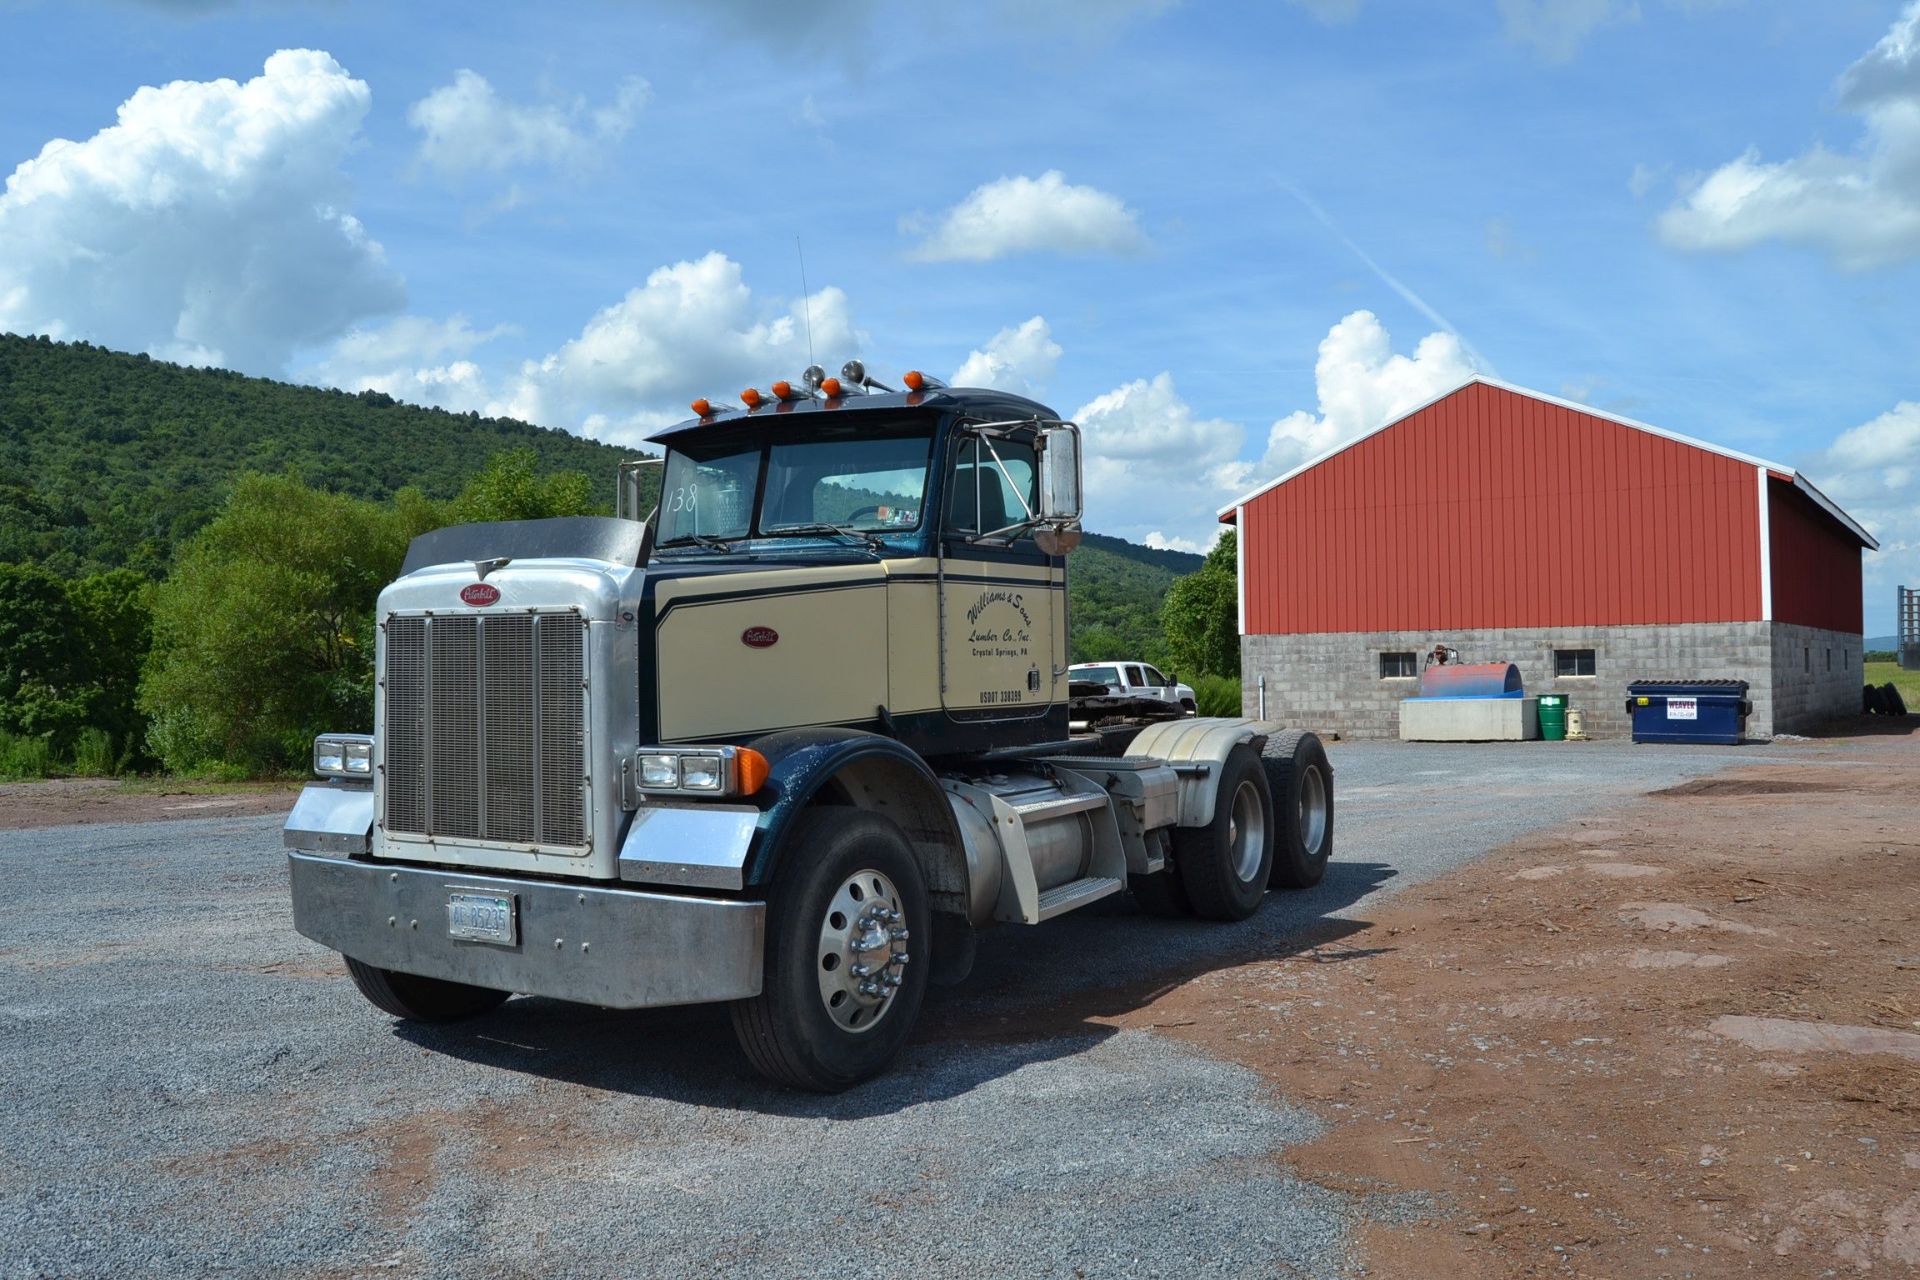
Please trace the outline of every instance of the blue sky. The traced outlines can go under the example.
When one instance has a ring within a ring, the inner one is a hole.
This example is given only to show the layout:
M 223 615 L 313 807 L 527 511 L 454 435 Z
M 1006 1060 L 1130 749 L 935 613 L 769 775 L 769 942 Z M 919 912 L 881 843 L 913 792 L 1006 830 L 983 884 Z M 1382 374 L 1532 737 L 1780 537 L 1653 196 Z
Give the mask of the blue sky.
M 1090 444 L 1090 527 L 1142 540 L 1203 546 L 1220 502 L 1480 370 L 1801 467 L 1883 539 L 1868 568 L 1868 631 L 1890 629 L 1892 584 L 1920 578 L 1920 14 L 1899 2 L 1726 0 L 1290 0 L 1254 6 L 1166 0 L 985 0 L 977 5 L 711 0 L 522 6 L 0 1 L 0 326 L 532 419 L 629 443 L 682 413 L 687 400 L 795 375 L 806 361 L 805 314 L 822 364 L 860 353 L 883 378 L 910 366 L 1024 390 L 1083 420 Z

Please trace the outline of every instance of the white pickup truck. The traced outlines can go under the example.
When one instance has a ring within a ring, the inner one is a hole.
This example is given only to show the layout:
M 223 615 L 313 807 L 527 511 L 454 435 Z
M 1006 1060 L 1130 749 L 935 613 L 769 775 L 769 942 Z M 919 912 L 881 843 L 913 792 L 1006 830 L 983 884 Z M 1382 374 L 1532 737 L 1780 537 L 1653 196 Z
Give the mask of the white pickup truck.
M 1112 661 L 1108 662 L 1075 664 L 1069 668 L 1069 678 L 1074 681 L 1104 684 L 1117 695 L 1152 698 L 1177 705 L 1188 715 L 1198 714 L 1194 689 L 1146 663 L 1131 661 Z

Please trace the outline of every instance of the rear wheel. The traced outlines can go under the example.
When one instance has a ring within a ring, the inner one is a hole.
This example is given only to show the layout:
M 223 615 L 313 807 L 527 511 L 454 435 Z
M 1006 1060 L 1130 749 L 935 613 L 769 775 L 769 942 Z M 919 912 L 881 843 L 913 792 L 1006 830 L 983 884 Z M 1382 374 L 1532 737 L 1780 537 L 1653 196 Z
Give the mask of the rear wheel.
M 847 807 L 823 806 L 803 815 L 768 892 L 762 994 L 731 1005 L 733 1027 L 744 1054 L 757 1071 L 781 1085 L 818 1092 L 836 1092 L 875 1076 L 891 1062 L 910 1034 L 925 992 L 929 967 L 924 949 L 930 933 L 930 908 L 923 878 L 905 835 L 887 818 Z M 922 954 L 912 956 L 908 946 L 917 939 Z
M 510 996 L 508 992 L 378 968 L 349 957 L 343 957 L 354 985 L 368 1001 L 386 1013 L 405 1020 L 423 1022 L 445 1022 L 484 1013 L 496 1008 Z
M 1323 744 L 1314 733 L 1288 732 L 1270 737 L 1262 757 L 1278 820 L 1270 884 L 1276 888 L 1306 888 L 1318 884 L 1325 875 L 1333 844 L 1334 800 L 1332 773 Z
M 1268 886 L 1273 856 L 1273 805 L 1265 772 L 1249 746 L 1235 746 L 1222 767 L 1212 820 L 1206 827 L 1177 829 L 1173 832 L 1176 869 L 1194 913 L 1204 918 L 1231 921 L 1246 919 L 1258 908 Z

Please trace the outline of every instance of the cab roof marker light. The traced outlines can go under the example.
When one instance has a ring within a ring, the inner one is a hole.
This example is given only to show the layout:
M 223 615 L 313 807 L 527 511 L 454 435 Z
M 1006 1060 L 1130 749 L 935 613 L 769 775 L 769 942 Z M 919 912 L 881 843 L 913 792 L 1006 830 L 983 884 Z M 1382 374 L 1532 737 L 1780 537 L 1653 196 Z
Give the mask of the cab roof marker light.
M 811 390 L 796 389 L 793 384 L 786 380 L 779 380 L 771 383 L 771 393 L 782 403 L 811 398 Z
M 749 411 L 760 408 L 766 399 L 758 389 L 750 386 L 741 391 L 739 398 Z
M 822 394 L 829 400 L 840 399 L 843 394 L 843 388 L 839 379 L 828 377 L 822 381 L 819 388 Z
M 944 381 L 917 370 L 910 370 L 903 376 L 903 383 L 910 391 L 919 392 L 929 390 L 944 389 L 947 385 Z
M 843 383 L 858 388 L 863 391 L 874 389 L 891 393 L 893 388 L 886 386 L 870 376 L 861 360 L 855 358 L 845 362 L 841 371 L 841 379 Z
M 716 405 L 703 397 L 693 400 L 689 407 L 694 414 L 703 419 L 713 416 L 734 411 L 732 407 L 723 403 Z

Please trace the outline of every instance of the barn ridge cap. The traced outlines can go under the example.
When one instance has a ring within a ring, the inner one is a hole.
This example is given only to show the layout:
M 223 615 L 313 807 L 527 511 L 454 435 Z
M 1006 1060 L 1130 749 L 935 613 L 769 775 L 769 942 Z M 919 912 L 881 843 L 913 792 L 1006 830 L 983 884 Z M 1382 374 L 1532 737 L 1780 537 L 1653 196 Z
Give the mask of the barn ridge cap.
M 1877 551 L 1879 544 L 1870 533 L 1803 476 L 1796 468 L 1582 403 L 1512 383 L 1477 372 L 1464 381 L 1441 392 L 1418 405 L 1322 453 L 1247 492 L 1217 510 L 1217 517 L 1221 523 L 1234 523 L 1238 509 L 1257 498 L 1376 435 L 1477 384 L 1512 393 L 1723 456 L 1763 470 L 1794 486 L 1869 548 Z

